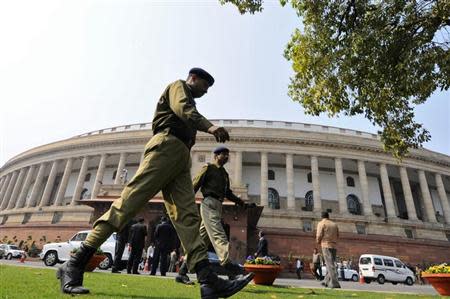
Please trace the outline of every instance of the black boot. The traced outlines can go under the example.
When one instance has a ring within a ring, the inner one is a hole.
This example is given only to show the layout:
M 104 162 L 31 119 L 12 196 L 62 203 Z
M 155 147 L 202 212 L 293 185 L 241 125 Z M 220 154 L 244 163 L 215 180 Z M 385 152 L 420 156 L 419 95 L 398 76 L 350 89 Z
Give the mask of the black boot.
M 245 274 L 247 274 L 243 267 L 242 267 L 239 265 L 232 262 L 229 262 L 222 266 L 226 271 L 227 274 L 226 274 L 229 278 L 230 280 L 234 280 L 243 278 Z
M 63 293 L 76 294 L 84 294 L 89 293 L 89 290 L 83 287 L 82 288 L 84 270 L 86 265 L 90 259 L 96 251 L 96 248 L 90 247 L 82 243 L 78 251 L 66 262 L 57 270 L 56 277 L 60 280 L 61 290 Z
M 188 278 L 187 273 L 188 271 L 186 262 L 183 262 L 179 270 L 178 274 L 175 278 L 175 280 L 176 282 L 188 285 L 192 285 L 195 283 L 191 281 L 190 282 L 189 276 Z
M 202 285 L 200 286 L 201 292 L 201 299 L 207 299 L 226 298 L 238 292 L 248 284 L 252 279 L 254 275 L 253 273 L 248 274 L 241 279 L 231 280 L 225 280 L 217 276 L 210 268 L 208 260 L 204 260 L 196 264 L 196 270 L 198 282 Z

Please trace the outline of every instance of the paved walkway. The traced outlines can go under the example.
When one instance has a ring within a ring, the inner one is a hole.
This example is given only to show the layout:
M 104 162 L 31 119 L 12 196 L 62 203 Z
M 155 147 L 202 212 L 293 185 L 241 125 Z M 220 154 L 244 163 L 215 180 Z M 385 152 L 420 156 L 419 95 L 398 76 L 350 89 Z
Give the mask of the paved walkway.
M 402 284 L 393 285 L 390 283 L 386 283 L 381 285 L 376 282 L 373 282 L 369 284 L 361 284 L 357 282 L 343 281 L 340 282 L 342 290 L 351 291 L 364 291 L 379 292 L 394 293 L 413 294 L 434 295 L 438 295 L 438 294 L 431 285 L 417 285 L 409 286 Z M 275 281 L 274 285 L 289 286 L 303 288 L 323 288 L 318 281 L 310 279 L 302 279 L 302 280 L 287 278 L 280 278 Z M 53 267 L 48 267 L 44 265 L 42 261 L 35 259 L 25 261 L 25 263 L 21 263 L 17 260 L 9 260 L 1 259 L 0 264 L 5 264 L 17 266 L 22 266 L 38 268 L 56 269 L 57 266 Z M 167 273 L 167 276 L 160 278 L 173 279 L 176 273 Z M 112 273 L 109 271 L 96 269 L 96 272 Z M 190 275 L 191 279 L 195 280 L 195 275 Z M 127 275 L 124 271 L 123 273 L 113 275 Z M 157 278 L 161 276 L 153 276 Z M 142 274 L 146 276 L 146 273 Z

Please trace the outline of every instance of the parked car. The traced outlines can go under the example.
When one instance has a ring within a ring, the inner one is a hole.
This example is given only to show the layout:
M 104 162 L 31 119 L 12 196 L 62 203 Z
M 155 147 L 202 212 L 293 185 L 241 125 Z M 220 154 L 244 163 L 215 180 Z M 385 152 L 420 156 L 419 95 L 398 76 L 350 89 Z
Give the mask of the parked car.
M 44 262 L 45 266 L 53 266 L 57 263 L 62 263 L 66 261 L 70 258 L 70 254 L 72 250 L 81 246 L 81 242 L 85 240 L 90 231 L 80 231 L 73 236 L 68 242 L 52 243 L 44 244 L 42 252 L 38 255 Z M 105 260 L 100 263 L 99 268 L 102 269 L 107 269 L 112 266 L 115 249 L 116 241 L 116 233 L 113 233 L 101 246 L 100 248 L 106 256 Z M 124 253 L 121 260 L 128 260 L 129 255 L 128 250 L 124 250 Z
M 337 269 L 338 279 L 343 280 L 350 280 L 356 282 L 359 280 L 359 275 L 357 271 L 347 267 L 348 266 L 341 266 L 341 264 L 337 262 L 336 271 Z M 325 276 L 327 272 L 326 266 L 322 266 L 322 275 Z M 344 272 L 344 277 L 342 277 L 342 269 Z
M 0 251 L 3 251 L 4 253 L 4 257 L 9 260 L 13 258 L 20 258 L 25 252 L 15 245 L 9 244 L 0 244 Z
M 370 254 L 362 254 L 359 260 L 359 267 L 361 275 L 363 276 L 366 283 L 377 280 L 379 284 L 383 284 L 387 281 L 393 284 L 402 283 L 409 285 L 413 285 L 415 280 L 415 275 L 403 262 L 398 259 L 394 257 L 380 255 Z

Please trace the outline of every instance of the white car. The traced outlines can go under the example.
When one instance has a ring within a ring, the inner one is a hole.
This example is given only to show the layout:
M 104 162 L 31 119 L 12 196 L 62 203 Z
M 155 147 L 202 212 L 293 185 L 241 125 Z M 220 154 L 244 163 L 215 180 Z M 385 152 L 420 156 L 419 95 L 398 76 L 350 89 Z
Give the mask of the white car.
M 9 244 L 0 244 L 0 248 L 4 251 L 4 255 L 6 259 L 19 258 L 24 254 L 25 254 L 25 251 L 22 250 L 15 245 Z
M 402 262 L 398 259 L 394 257 L 380 255 L 370 254 L 362 254 L 359 260 L 359 268 L 362 276 L 363 276 L 366 283 L 377 280 L 379 284 L 383 284 L 388 281 L 395 285 L 395 284 L 400 283 L 404 283 L 408 285 L 413 285 L 415 280 L 415 276 L 413 272 Z
M 343 271 L 344 269 L 344 278 L 342 278 L 342 271 L 341 264 L 337 262 L 336 271 L 337 269 L 338 279 L 343 280 L 350 280 L 356 282 L 359 280 L 359 275 L 357 271 L 344 266 Z M 325 276 L 327 272 L 326 266 L 322 266 L 322 275 Z
M 44 245 L 42 251 L 39 256 L 44 262 L 45 266 L 53 266 L 57 263 L 61 263 L 69 260 L 71 251 L 76 248 L 78 248 L 81 246 L 81 242 L 85 240 L 90 231 L 80 231 L 73 236 L 70 240 L 66 242 L 56 243 L 49 243 Z M 116 233 L 113 233 L 101 246 L 100 248 L 106 256 L 105 260 L 100 263 L 99 268 L 102 269 L 107 269 L 112 266 L 115 251 L 116 239 Z M 128 250 L 124 250 L 124 253 L 121 260 L 128 260 L 129 255 Z

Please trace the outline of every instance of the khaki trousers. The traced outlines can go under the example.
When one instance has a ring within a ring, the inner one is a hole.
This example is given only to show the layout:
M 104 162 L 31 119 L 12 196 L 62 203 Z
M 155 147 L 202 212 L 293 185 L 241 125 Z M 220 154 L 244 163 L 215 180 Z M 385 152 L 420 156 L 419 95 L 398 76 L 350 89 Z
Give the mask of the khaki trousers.
M 200 208 L 201 219 L 200 231 L 200 235 L 206 247 L 208 247 L 211 242 L 220 261 L 221 265 L 224 265 L 229 262 L 229 242 L 221 221 L 222 219 L 222 203 L 218 200 L 211 197 L 206 197 L 202 202 Z
M 335 248 L 329 248 L 323 247 L 322 250 L 324 260 L 326 264 L 326 266 L 327 272 L 324 279 L 324 283 L 329 287 L 333 288 L 334 287 L 339 287 L 340 285 L 338 281 L 336 266 L 336 252 L 337 252 Z
M 161 189 L 163 194 L 165 207 L 179 237 L 184 250 L 187 256 L 187 265 L 192 272 L 199 261 L 207 259 L 206 248 L 199 235 L 200 218 L 196 204 L 190 172 L 191 162 L 189 149 L 176 137 L 165 132 L 161 132 L 152 137 L 146 146 L 144 158 L 135 175 L 121 193 L 121 197 L 114 201 L 109 210 L 94 223 L 94 227 L 85 242 L 90 246 L 99 247 L 109 236 L 114 231 L 120 231 Z

